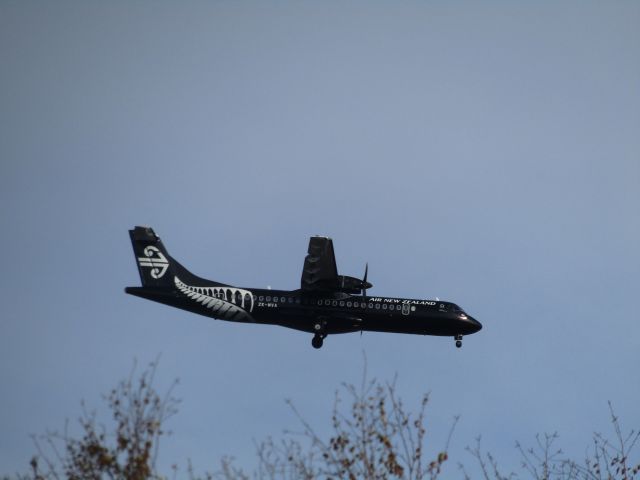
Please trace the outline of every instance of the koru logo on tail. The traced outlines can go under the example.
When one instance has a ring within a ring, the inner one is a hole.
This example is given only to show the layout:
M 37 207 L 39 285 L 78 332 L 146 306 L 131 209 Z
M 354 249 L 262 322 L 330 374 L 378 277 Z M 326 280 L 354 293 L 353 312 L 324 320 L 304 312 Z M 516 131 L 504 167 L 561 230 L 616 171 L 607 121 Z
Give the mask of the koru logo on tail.
M 151 268 L 150 274 L 153 279 L 159 279 L 166 273 L 169 263 L 165 256 L 154 246 L 147 246 L 143 252 L 146 257 L 138 257 L 138 260 L 140 267 L 147 267 Z

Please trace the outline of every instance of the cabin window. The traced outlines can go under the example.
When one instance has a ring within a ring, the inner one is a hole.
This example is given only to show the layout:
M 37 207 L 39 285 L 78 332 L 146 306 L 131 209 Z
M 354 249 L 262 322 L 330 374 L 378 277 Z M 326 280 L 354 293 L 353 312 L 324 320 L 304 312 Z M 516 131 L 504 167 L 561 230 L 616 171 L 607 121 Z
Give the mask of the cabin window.
M 415 306 L 411 306 L 411 311 L 414 312 L 416 311 L 416 307 Z
M 340 307 L 344 307 L 345 306 L 345 302 L 344 301 L 340 301 L 339 304 Z
M 359 306 L 359 303 L 358 302 L 354 302 L 353 306 L 356 308 L 360 307 Z
M 271 297 L 270 296 L 266 296 L 265 300 L 268 302 L 272 301 L 271 300 Z
M 301 303 L 300 298 L 296 298 L 295 301 L 296 304 L 300 304 Z
M 264 296 L 259 296 L 258 299 L 260 301 L 264 301 Z
M 380 305 L 381 304 L 376 303 L 375 305 L 375 309 L 379 309 L 381 308 Z
M 402 314 L 405 315 L 409 315 L 410 311 L 410 305 L 408 304 L 403 304 L 402 307 Z
M 332 306 L 335 306 L 333 307 L 337 306 L 337 301 L 335 300 L 332 301 Z
M 382 307 L 382 308 L 386 310 L 387 308 L 388 310 L 388 306 L 387 304 L 383 304 Z
M 286 301 L 285 297 L 281 297 L 280 300 L 282 303 L 285 303 Z
M 352 302 L 347 302 L 347 307 L 352 307 Z
M 368 308 L 373 309 L 373 303 L 369 303 L 368 306 Z

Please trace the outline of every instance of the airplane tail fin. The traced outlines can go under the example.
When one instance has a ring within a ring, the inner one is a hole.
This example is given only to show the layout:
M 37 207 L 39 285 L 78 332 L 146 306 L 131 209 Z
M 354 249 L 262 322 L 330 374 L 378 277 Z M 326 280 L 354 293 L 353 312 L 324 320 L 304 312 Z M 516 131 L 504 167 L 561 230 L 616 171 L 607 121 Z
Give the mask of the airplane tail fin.
M 176 277 L 180 280 L 195 285 L 205 284 L 210 285 L 225 285 L 220 283 L 200 278 L 190 272 L 177 261 L 169 255 L 161 240 L 150 227 L 136 226 L 133 230 L 129 230 L 131 240 L 141 281 L 143 287 L 162 288 L 168 288 L 174 290 L 176 286 Z
M 176 269 L 176 262 L 171 258 L 159 237 L 155 233 L 152 228 L 146 227 L 136 226 L 133 230 L 129 230 L 131 240 L 142 285 L 146 287 L 173 287 L 173 274 Z

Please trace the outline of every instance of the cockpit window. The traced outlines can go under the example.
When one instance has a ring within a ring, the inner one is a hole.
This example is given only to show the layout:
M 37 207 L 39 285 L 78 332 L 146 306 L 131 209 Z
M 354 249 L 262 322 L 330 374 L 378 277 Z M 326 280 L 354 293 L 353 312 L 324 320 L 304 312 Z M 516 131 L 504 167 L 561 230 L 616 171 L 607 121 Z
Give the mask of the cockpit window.
M 452 304 L 451 307 L 452 307 L 452 311 L 458 313 L 465 313 L 462 308 L 461 308 L 457 305 L 456 304 Z

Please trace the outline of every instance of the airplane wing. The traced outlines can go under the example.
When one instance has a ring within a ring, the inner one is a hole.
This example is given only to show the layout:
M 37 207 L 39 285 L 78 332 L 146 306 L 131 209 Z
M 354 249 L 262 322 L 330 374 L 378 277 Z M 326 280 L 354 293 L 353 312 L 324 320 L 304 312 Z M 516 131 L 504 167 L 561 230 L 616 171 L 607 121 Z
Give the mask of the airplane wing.
M 304 291 L 320 291 L 334 289 L 338 282 L 338 276 L 332 240 L 332 238 L 315 236 L 310 238 L 308 250 L 308 254 L 305 258 L 301 280 L 301 289 Z

